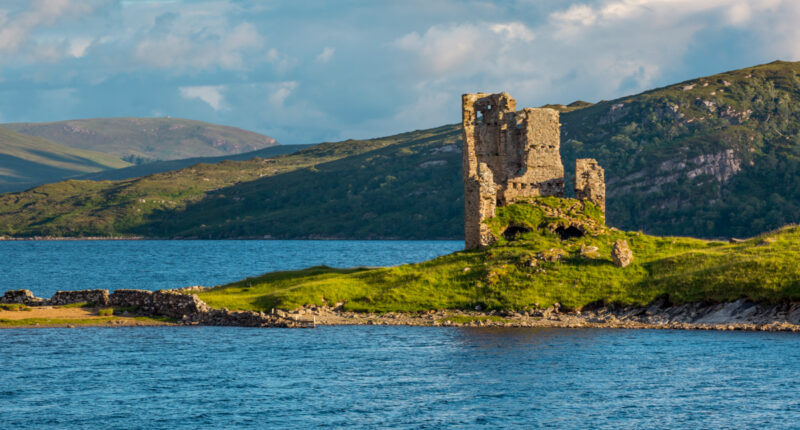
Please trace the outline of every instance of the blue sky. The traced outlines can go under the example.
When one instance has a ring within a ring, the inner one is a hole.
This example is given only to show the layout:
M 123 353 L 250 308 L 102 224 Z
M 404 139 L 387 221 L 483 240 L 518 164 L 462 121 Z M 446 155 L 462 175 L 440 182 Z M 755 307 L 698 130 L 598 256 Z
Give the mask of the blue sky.
M 381 136 L 460 121 L 460 94 L 467 92 L 509 91 L 521 106 L 609 99 L 695 77 L 776 60 L 800 61 L 800 3 L 796 0 L 619 0 L 579 1 L 526 0 L 482 1 L 457 0 L 349 1 L 224 1 L 0 0 L 0 122 L 41 121 L 114 116 L 171 116 L 211 121 L 266 133 L 287 144 Z

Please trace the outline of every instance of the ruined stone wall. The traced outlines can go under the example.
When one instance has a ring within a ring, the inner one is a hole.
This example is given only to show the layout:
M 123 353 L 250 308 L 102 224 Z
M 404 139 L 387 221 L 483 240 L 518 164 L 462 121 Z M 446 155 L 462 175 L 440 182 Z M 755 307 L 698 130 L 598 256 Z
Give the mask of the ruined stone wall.
M 463 178 L 465 186 L 465 243 L 467 249 L 489 245 L 494 239 L 483 221 L 495 215 L 495 208 L 537 196 L 563 196 L 564 182 L 564 171 L 560 156 L 559 114 L 556 110 L 527 108 L 520 112 L 516 112 L 516 102 L 507 92 L 496 94 L 466 94 L 462 96 L 463 156 Z
M 204 313 L 209 311 L 209 307 L 194 294 L 190 295 L 181 294 L 165 291 L 159 291 L 153 292 L 145 290 L 121 289 L 111 294 L 110 299 L 111 306 L 130 307 L 134 306 L 138 307 L 138 311 L 143 314 L 164 316 L 175 318 L 181 318 L 185 315 L 194 315 L 200 313 Z
M 38 303 L 43 301 L 42 299 L 35 297 L 33 293 L 29 290 L 25 289 L 18 290 L 11 290 L 6 292 L 0 299 L 0 303 L 5 304 L 25 304 Z
M 576 198 L 580 200 L 588 200 L 592 202 L 605 212 L 605 194 L 604 169 L 593 159 L 576 159 L 575 182 L 575 190 Z
M 51 298 L 47 304 L 57 306 L 78 303 L 93 303 L 99 306 L 106 306 L 109 302 L 109 291 L 104 289 L 94 289 L 92 290 L 60 291 L 57 291 Z

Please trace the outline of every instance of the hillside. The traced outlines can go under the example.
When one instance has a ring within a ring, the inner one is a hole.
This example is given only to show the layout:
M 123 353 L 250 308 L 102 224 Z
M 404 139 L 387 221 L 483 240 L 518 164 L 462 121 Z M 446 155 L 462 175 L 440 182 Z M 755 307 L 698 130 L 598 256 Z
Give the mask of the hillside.
M 289 177 L 288 173 L 299 172 L 314 173 L 318 166 L 416 138 L 438 140 L 438 134 L 430 132 L 415 132 L 382 139 L 319 144 L 292 154 L 266 159 L 256 158 L 246 161 L 225 161 L 215 164 L 199 164 L 178 171 L 161 173 L 140 178 L 118 181 L 82 181 L 72 180 L 41 186 L 24 192 L 0 194 L 0 234 L 24 236 L 60 236 L 159 235 L 168 226 L 187 230 L 195 227 L 191 222 L 204 214 L 186 215 L 187 206 L 192 206 L 205 199 L 221 202 L 242 202 L 242 197 L 228 191 L 233 187 L 264 179 Z M 285 214 L 283 220 L 290 223 L 298 220 L 291 214 Z M 235 230 L 224 234 L 241 235 Z M 340 215 L 352 218 L 348 213 Z M 294 196 L 300 200 L 305 196 Z
M 42 137 L 61 144 L 75 148 L 98 151 L 113 154 L 134 164 L 153 161 L 229 155 L 252 151 L 276 145 L 276 141 L 271 137 L 233 127 L 219 125 L 193 120 L 170 118 L 98 118 L 43 123 L 19 123 L 5 124 L 1 126 L 28 135 Z
M 91 235 L 130 234 L 167 237 L 212 237 L 269 236 L 285 238 L 314 237 L 403 238 L 427 239 L 463 237 L 463 187 L 461 183 L 460 126 L 451 125 L 378 139 L 329 143 L 273 160 L 230 162 L 195 167 L 125 182 L 67 182 L 12 195 L 0 196 L 0 235 Z M 569 177 L 574 158 L 595 157 L 607 171 L 607 223 L 616 227 L 650 233 L 719 238 L 752 236 L 800 220 L 800 63 L 777 62 L 693 80 L 612 101 L 595 103 L 578 102 L 562 107 L 562 154 Z
M 158 161 L 131 166 L 124 168 L 104 171 L 77 176 L 71 179 L 80 180 L 90 180 L 94 181 L 115 180 L 119 180 L 135 178 L 186 168 L 199 163 L 210 164 L 219 163 L 226 160 L 235 161 L 244 161 L 256 158 L 271 158 L 281 155 L 290 154 L 310 147 L 312 145 L 275 145 L 263 149 L 239 154 L 235 154 L 213 157 L 199 157 L 183 159 L 162 161 Z
M 131 165 L 115 156 L 99 152 L 77 149 L 55 143 L 46 139 L 25 135 L 0 127 L 0 192 L 4 192 L 23 189 L 45 182 L 61 180 L 66 177 L 103 170 L 123 168 Z
M 342 302 L 344 310 L 366 312 L 412 312 L 448 309 L 518 310 L 547 308 L 557 303 L 568 309 L 578 309 L 597 303 L 645 306 L 659 298 L 674 305 L 701 302 L 711 303 L 730 302 L 745 298 L 754 302 L 769 303 L 800 299 L 800 267 L 795 264 L 796 250 L 800 248 L 800 228 L 793 226 L 736 244 L 687 238 L 650 236 L 635 232 L 625 232 L 603 226 L 597 210 L 590 203 L 549 197 L 499 208 L 497 217 L 488 222 L 499 242 L 487 248 L 458 252 L 421 263 L 384 268 L 339 269 L 316 267 L 298 271 L 276 272 L 200 292 L 199 297 L 212 307 L 269 312 L 271 308 L 292 309 L 307 305 L 330 306 Z M 623 268 L 615 266 L 611 257 L 612 246 L 616 240 L 626 240 L 633 252 L 633 263 Z M 586 234 L 561 238 L 559 227 L 580 227 Z M 506 233 L 521 227 L 528 231 L 511 236 Z
M 562 156 L 567 160 L 586 156 L 596 158 L 606 170 L 608 196 L 608 220 L 611 225 L 658 234 L 675 234 L 708 237 L 749 236 L 800 220 L 800 63 L 775 62 L 768 64 L 696 79 L 612 101 L 600 103 L 562 115 Z M 575 165 L 564 164 L 570 171 Z

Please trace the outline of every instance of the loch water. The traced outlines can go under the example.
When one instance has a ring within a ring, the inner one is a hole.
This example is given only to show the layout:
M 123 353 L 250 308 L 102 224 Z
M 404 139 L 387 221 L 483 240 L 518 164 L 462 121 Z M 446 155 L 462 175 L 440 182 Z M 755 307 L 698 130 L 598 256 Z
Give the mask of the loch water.
M 332 267 L 385 266 L 422 261 L 463 249 L 463 241 L 265 240 L 191 240 L 187 241 L 167 240 L 81 240 L 75 241 L 0 241 L 0 290 L 29 289 L 39 297 L 48 298 L 58 290 L 101 289 L 138 289 L 153 290 L 177 288 L 196 285 L 211 286 L 228 283 L 278 270 L 296 270 L 318 265 L 326 265 Z
M 195 327 L 123 327 L 20 329 L 0 329 L 0 426 L 4 429 L 120 428 L 135 429 L 262 428 L 693 428 L 800 428 L 800 335 L 789 333 L 575 329 L 526 329 L 350 326 L 309 329 Z M 42 297 L 49 294 L 45 287 L 56 284 L 62 288 L 168 288 L 194 284 L 213 285 L 272 270 L 292 269 L 318 264 L 337 266 L 395 264 L 426 259 L 458 249 L 460 242 L 238 242 L 125 242 L 0 242 L 0 282 L 3 289 L 30 287 Z

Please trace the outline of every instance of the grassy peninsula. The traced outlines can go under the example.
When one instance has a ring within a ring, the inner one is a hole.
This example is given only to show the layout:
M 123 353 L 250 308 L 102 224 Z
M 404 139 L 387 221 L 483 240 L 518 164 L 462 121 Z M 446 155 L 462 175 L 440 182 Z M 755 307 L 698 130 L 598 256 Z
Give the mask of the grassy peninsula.
M 784 300 L 800 300 L 800 267 L 796 263 L 796 250 L 800 248 L 800 228 L 792 226 L 736 243 L 677 237 L 658 237 L 635 232 L 625 232 L 604 226 L 601 212 L 589 202 L 549 197 L 499 208 L 489 223 L 499 241 L 485 249 L 458 252 L 421 263 L 385 268 L 361 268 L 339 269 L 320 266 L 298 271 L 275 272 L 207 290 L 198 295 L 212 307 L 240 310 L 268 311 L 273 308 L 292 309 L 307 305 L 333 305 L 342 302 L 344 310 L 372 312 L 406 312 L 448 309 L 516 310 L 548 307 L 555 303 L 575 309 L 597 302 L 631 305 L 645 305 L 660 297 L 666 297 L 674 304 L 705 301 L 722 302 L 748 298 L 754 301 L 774 303 Z M 626 268 L 615 267 L 611 258 L 612 244 L 619 239 L 626 240 L 634 254 L 634 262 Z

